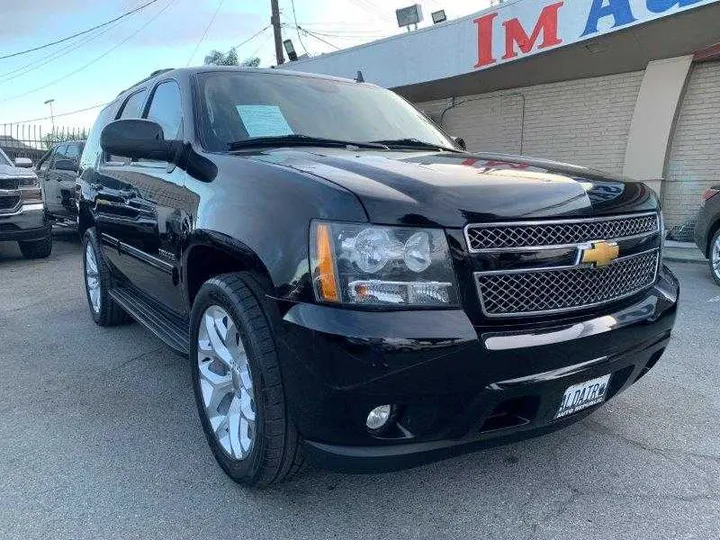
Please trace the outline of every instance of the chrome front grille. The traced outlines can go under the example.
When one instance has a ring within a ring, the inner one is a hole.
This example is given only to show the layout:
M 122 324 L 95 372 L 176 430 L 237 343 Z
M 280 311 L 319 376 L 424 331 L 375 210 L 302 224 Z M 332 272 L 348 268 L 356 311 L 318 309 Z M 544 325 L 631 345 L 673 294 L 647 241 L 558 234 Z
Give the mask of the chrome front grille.
M 580 266 L 476 273 L 475 277 L 484 314 L 489 317 L 502 317 L 523 316 L 570 311 L 594 306 L 628 297 L 649 287 L 655 283 L 659 261 L 660 251 L 655 250 L 621 258 L 604 267 Z
M 660 232 L 658 213 L 652 213 L 602 218 L 563 220 L 548 222 L 525 222 L 469 225 L 464 229 L 470 252 L 497 251 L 527 249 L 538 247 L 563 246 L 586 243 L 597 240 L 610 239 L 615 240 Z
M 0 178 L 0 190 L 17 190 L 19 187 L 19 182 L 20 182 L 18 178 Z
M 21 199 L 20 195 L 12 194 L 14 195 L 0 195 L 0 213 L 7 213 L 15 211 L 19 207 Z

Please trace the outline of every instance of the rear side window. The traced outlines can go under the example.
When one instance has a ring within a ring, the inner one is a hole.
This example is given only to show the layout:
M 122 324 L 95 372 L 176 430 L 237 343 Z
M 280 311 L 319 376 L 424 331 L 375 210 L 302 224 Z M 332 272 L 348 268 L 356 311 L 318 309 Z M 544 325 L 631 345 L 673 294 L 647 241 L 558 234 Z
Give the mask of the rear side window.
M 119 119 L 130 118 L 140 118 L 142 113 L 142 107 L 145 101 L 147 91 L 144 89 L 135 93 L 128 97 L 123 106 L 120 114 Z
M 182 138 L 182 112 L 180 88 L 175 81 L 166 81 L 158 85 L 153 94 L 147 115 L 147 119 L 151 120 L 159 124 L 163 129 L 165 139 L 169 140 Z
M 89 134 L 83 150 L 80 165 L 82 169 L 90 168 L 95 166 L 97 157 L 101 151 L 100 144 L 100 136 L 103 129 L 107 124 L 111 118 L 112 107 L 107 107 L 100 112 Z

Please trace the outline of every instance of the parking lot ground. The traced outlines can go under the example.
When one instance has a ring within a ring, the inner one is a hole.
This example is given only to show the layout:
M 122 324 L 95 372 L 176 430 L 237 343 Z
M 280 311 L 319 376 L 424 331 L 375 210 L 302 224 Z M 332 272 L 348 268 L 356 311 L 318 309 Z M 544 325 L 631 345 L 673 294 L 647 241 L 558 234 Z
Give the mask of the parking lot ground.
M 58 237 L 51 259 L 25 262 L 14 245 L 0 243 L 0 538 L 26 539 L 135 538 L 284 539 L 365 538 L 652 539 L 718 539 L 720 533 L 720 287 L 714 286 L 705 265 L 672 264 L 683 285 L 682 304 L 673 342 L 655 369 L 632 388 L 577 425 L 540 438 L 391 474 L 355 476 L 312 470 L 288 484 L 264 491 L 247 491 L 231 482 L 217 467 L 206 445 L 193 404 L 187 363 L 137 324 L 110 329 L 97 328 L 90 319 L 82 285 L 79 243 L 70 236 Z

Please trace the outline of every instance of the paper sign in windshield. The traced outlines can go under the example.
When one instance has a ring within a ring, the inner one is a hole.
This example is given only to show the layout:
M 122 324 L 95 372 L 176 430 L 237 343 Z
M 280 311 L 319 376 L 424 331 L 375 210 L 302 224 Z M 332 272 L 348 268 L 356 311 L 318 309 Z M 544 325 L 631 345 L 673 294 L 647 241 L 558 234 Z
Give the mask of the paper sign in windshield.
M 253 138 L 258 137 L 268 137 L 292 135 L 293 132 L 286 120 L 279 107 L 272 105 L 238 105 L 236 108 L 244 124 L 249 137 Z

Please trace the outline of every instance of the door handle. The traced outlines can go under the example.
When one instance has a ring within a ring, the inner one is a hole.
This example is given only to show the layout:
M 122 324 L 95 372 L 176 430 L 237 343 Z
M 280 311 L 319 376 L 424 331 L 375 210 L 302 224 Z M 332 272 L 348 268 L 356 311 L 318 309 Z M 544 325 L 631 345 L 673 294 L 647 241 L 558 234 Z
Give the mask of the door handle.
M 104 187 L 102 184 L 96 183 L 91 183 L 90 186 L 92 188 L 96 191 L 100 191 L 104 189 Z

